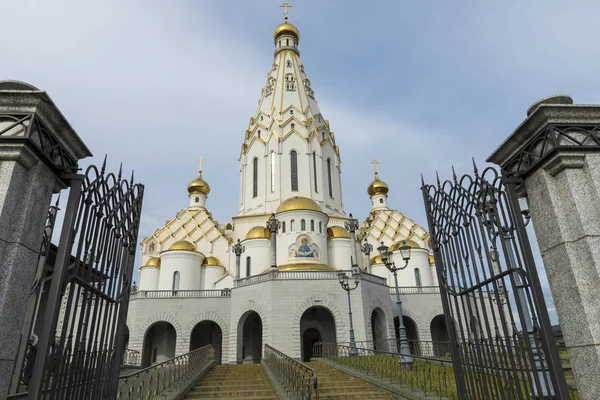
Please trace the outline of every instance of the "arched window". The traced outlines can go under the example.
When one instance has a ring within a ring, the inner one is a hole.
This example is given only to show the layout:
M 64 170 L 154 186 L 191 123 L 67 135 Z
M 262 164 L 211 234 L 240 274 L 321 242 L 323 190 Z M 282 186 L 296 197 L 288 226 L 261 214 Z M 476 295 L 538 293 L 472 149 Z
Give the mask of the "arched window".
M 327 168 L 328 180 L 328 184 L 329 194 L 330 198 L 333 198 L 333 192 L 331 174 L 331 160 L 329 157 L 327 160 Z
M 311 220 L 310 223 L 311 227 L 311 231 L 313 231 L 314 233 L 315 229 L 315 225 L 314 220 Z
M 257 197 L 258 193 L 258 158 L 255 157 L 253 160 L 253 197 Z
M 295 220 L 291 220 L 290 223 L 290 231 L 293 232 L 295 231 Z
M 179 288 L 180 277 L 180 273 L 177 271 L 175 271 L 173 275 L 173 279 L 172 290 L 178 290 Z
M 379 199 L 380 204 L 383 204 L 384 203 L 383 199 Z
M 306 229 L 306 224 L 304 219 L 302 219 L 301 222 L 301 231 L 305 231 Z
M 290 109 L 290 115 L 293 115 L 294 113 L 293 109 Z
M 297 152 L 293 150 L 290 154 L 291 176 L 291 190 L 294 191 L 298 191 L 298 177 L 297 156 Z
M 197 203 L 199 202 L 199 198 L 197 196 L 195 199 L 196 204 Z
M 313 171 L 314 185 L 315 193 L 318 193 L 317 173 L 316 158 L 316 153 L 314 150 L 312 156 L 313 160 Z
M 259 138 L 261 138 L 261 131 L 259 130 L 257 131 L 258 137 Z
M 295 124 L 293 123 L 291 123 L 291 129 L 295 129 Z
M 416 286 L 419 287 L 423 286 L 422 285 L 421 281 L 420 270 L 417 268 L 414 269 L 414 270 Z
M 319 225 L 319 233 L 322 233 L 322 223 L 320 220 Z
M 286 225 L 285 221 L 283 221 L 281 226 L 282 228 L 282 233 L 285 233 L 286 231 Z
M 252 257 L 248 256 L 246 258 L 246 277 L 249 277 L 251 274 L 251 258 Z

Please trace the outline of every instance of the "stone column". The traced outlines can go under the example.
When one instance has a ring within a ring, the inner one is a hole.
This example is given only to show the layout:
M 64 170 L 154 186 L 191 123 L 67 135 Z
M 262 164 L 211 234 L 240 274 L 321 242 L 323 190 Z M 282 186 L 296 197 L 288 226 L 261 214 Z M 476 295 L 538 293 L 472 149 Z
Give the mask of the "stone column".
M 534 227 L 551 288 L 578 389 L 582 399 L 600 399 L 600 393 L 600 105 L 575 105 L 569 96 L 554 96 L 539 101 L 529 109 L 527 118 L 487 160 L 501 166 L 505 177 L 523 181 L 519 188 L 527 198 Z
M 63 174 L 75 172 L 78 160 L 91 154 L 46 93 L 24 83 L 12 81 L 0 81 L 0 319 L 0 398 L 4 398 L 8 391 L 27 313 L 28 303 L 36 272 L 44 227 L 52 195 L 68 185 L 68 177 Z

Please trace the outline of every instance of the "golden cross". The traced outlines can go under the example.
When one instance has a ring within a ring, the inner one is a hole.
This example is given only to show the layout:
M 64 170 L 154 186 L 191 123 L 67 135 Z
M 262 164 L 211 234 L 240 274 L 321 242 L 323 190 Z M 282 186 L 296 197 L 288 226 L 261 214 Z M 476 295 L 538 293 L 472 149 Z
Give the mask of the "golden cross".
M 201 157 L 196 161 L 200 163 L 199 172 L 202 172 L 202 164 L 207 161 L 205 160 Z
M 371 162 L 374 166 L 374 171 L 377 175 L 378 170 L 377 172 L 377 164 L 379 164 L 379 162 L 375 159 Z
M 292 8 L 291 4 L 290 4 L 286 1 L 285 1 L 279 6 L 283 8 L 284 8 L 284 19 L 286 23 L 288 20 L 288 8 Z

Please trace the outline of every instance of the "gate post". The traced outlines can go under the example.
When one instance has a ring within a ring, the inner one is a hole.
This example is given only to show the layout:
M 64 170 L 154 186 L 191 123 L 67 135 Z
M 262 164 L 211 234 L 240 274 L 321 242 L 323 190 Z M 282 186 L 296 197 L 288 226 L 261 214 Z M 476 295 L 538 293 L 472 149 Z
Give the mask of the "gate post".
M 529 109 L 525 120 L 486 161 L 501 165 L 503 175 L 508 178 L 517 178 L 523 181 L 519 189 L 527 196 L 534 227 L 561 325 L 578 389 L 582 399 L 600 399 L 600 291 L 600 105 L 576 105 L 569 96 L 559 95 L 540 100 Z
M 28 302 L 36 271 L 45 223 L 52 195 L 70 184 L 61 178 L 61 174 L 76 171 L 78 160 L 92 155 L 46 93 L 25 83 L 13 81 L 0 81 L 0 319 L 0 394 L 1 399 L 8 393 L 14 364 L 21 339 L 21 333 L 26 317 Z

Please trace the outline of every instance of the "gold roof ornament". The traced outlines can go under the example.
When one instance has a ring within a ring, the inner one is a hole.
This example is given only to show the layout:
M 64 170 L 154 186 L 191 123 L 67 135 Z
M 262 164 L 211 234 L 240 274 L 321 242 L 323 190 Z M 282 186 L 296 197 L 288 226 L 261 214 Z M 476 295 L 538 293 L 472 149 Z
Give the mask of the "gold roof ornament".
M 374 170 L 375 178 L 368 187 L 367 191 L 370 196 L 378 194 L 388 194 L 389 188 L 387 184 L 379 179 L 377 168 L 377 164 L 380 164 L 376 159 L 371 162 L 374 166 Z
M 218 258 L 211 256 L 209 256 L 204 259 L 202 263 L 202 267 L 211 266 L 216 266 L 223 267 L 223 266 Z
M 350 234 L 347 230 L 342 227 L 338 226 L 333 226 L 328 228 L 327 229 L 327 233 L 328 239 L 341 238 L 351 239 L 350 238 Z
M 293 25 L 288 22 L 288 8 L 292 8 L 292 5 L 285 1 L 279 6 L 284 8 L 284 23 L 280 25 L 275 29 L 274 34 L 274 40 L 277 40 L 278 36 L 284 33 L 292 34 L 296 38 L 299 43 L 300 37 L 299 30 Z
M 153 257 L 149 258 L 145 265 L 146 266 L 150 266 L 159 268 L 161 265 L 161 263 L 160 258 L 156 257 Z
M 429 255 L 428 258 L 430 264 L 435 264 L 435 259 L 433 255 Z
M 189 194 L 201 194 L 208 195 L 210 191 L 210 187 L 208 183 L 202 178 L 202 163 L 207 162 L 201 157 L 197 160 L 200 164 L 199 170 L 197 178 L 189 183 L 187 188 Z
M 270 239 L 271 237 L 271 233 L 269 229 L 265 227 L 261 226 L 254 226 L 246 235 L 245 240 L 256 239 Z
M 408 246 L 412 248 L 413 249 L 419 249 L 422 247 L 419 245 L 414 241 L 409 239 L 405 239 L 395 243 L 391 246 L 390 247 L 389 251 L 394 251 L 398 250 L 403 246 Z
M 320 207 L 315 201 L 306 197 L 298 196 L 294 196 L 283 201 L 277 209 L 275 213 L 287 212 L 285 211 L 304 210 L 323 212 Z
M 182 251 L 190 251 L 195 252 L 196 250 L 194 244 L 193 244 L 188 241 L 184 240 L 180 240 L 175 242 L 170 246 L 168 250 L 171 251 L 175 250 Z

